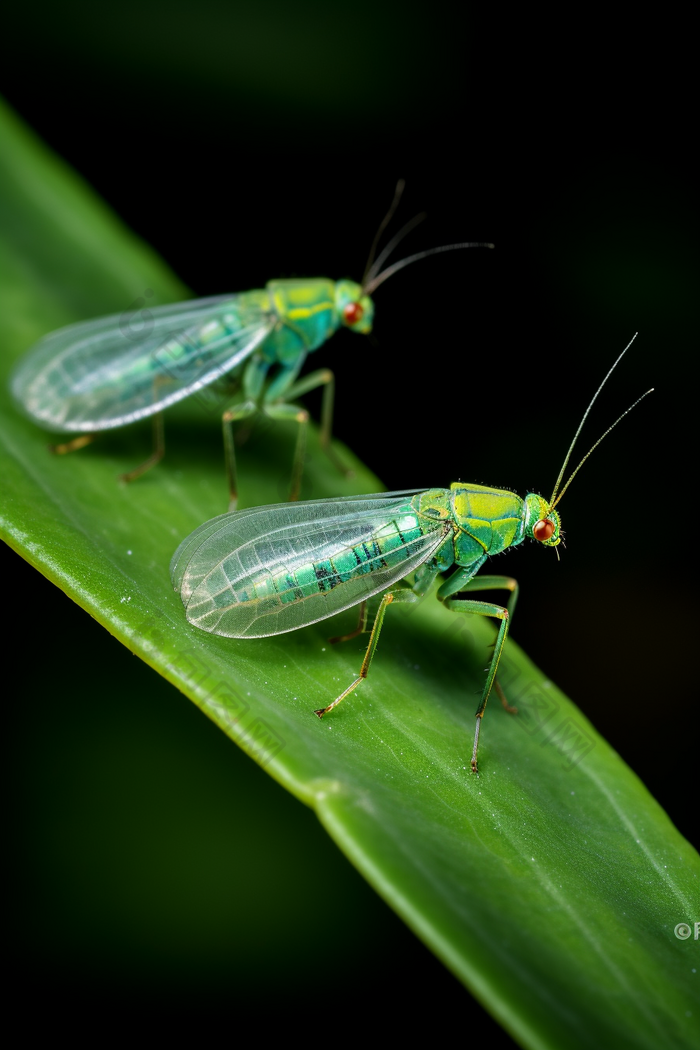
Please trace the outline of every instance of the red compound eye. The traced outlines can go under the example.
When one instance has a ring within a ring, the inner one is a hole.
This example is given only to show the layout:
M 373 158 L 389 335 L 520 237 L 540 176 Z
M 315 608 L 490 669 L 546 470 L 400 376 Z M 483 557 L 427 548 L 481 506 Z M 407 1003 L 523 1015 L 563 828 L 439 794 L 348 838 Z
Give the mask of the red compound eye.
M 362 319 L 364 311 L 360 303 L 353 302 L 348 304 L 344 307 L 343 314 L 345 323 L 349 325 L 354 325 Z
M 542 519 L 537 522 L 533 528 L 533 535 L 535 539 L 541 542 L 545 542 L 551 538 L 555 530 L 555 526 L 553 522 L 547 519 Z

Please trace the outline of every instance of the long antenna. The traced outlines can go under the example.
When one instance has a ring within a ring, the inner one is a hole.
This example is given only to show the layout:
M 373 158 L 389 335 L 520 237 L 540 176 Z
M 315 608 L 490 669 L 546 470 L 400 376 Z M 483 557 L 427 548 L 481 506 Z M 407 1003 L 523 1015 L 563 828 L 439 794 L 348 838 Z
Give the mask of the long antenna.
M 399 179 L 396 186 L 392 203 L 389 209 L 380 224 L 373 240 L 361 283 L 363 285 L 370 272 L 378 244 L 382 234 L 394 215 L 398 206 L 405 187 L 405 179 Z
M 550 502 L 550 510 L 553 505 L 552 502 L 555 498 L 573 450 L 585 422 L 598 396 L 612 373 L 637 336 L 636 332 L 630 341 L 614 363 L 601 383 L 584 414 L 567 453 L 555 485 Z
M 469 242 L 441 246 L 426 250 L 398 261 L 379 274 L 363 287 L 365 294 L 371 295 L 374 290 L 388 278 L 401 269 L 415 262 L 439 253 L 459 249 L 481 247 L 494 249 L 495 245 L 491 243 Z
M 550 503 L 550 512 L 554 507 L 562 498 L 574 478 L 586 460 L 604 439 L 625 416 L 649 394 L 655 389 L 651 388 L 642 395 L 624 412 L 617 419 L 603 434 L 594 444 L 575 469 L 565 484 L 555 501 Z
M 362 284 L 363 289 L 370 283 L 375 275 L 400 242 L 418 225 L 427 218 L 427 213 L 423 212 L 418 214 L 408 221 L 388 243 L 377 258 L 372 266 L 364 273 Z

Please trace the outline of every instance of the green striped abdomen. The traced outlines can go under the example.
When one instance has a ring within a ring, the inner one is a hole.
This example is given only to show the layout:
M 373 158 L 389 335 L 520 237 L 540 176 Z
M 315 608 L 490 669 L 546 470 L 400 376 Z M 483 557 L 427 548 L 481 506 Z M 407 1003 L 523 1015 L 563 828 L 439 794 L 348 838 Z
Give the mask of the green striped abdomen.
M 400 564 L 406 557 L 405 548 L 410 542 L 420 539 L 423 533 L 419 521 L 409 503 L 380 529 L 371 531 L 363 541 L 352 544 L 324 557 L 293 566 L 278 566 L 246 581 L 243 587 L 236 587 L 236 597 L 242 602 L 277 596 L 282 603 L 293 602 L 332 590 L 348 581 L 369 573 Z
M 143 370 L 158 374 L 162 381 L 172 378 L 180 382 L 190 382 L 196 379 L 201 372 L 208 358 L 220 344 L 230 345 L 230 338 L 245 330 L 251 324 L 244 302 L 243 306 L 235 306 L 218 317 L 207 321 L 197 328 L 173 337 L 159 346 L 147 361 Z M 245 295 L 252 296 L 256 293 L 245 293 L 239 297 L 243 300 Z
M 48 334 L 22 361 L 12 377 L 12 392 L 25 413 L 42 426 L 59 431 L 97 431 L 128 424 L 169 406 L 202 386 L 212 382 L 233 368 L 237 353 L 243 361 L 271 327 L 264 309 L 263 293 L 252 292 L 230 297 L 219 297 L 154 309 L 144 321 L 143 331 L 131 331 L 129 314 L 83 322 Z

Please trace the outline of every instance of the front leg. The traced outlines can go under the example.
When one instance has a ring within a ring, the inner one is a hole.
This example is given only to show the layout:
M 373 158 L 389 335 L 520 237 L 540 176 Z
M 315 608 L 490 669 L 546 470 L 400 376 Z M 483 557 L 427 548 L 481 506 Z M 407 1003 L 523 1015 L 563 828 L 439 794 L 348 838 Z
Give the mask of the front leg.
M 355 474 L 352 469 L 345 467 L 334 451 L 331 443 L 335 388 L 335 380 L 334 373 L 328 369 L 320 369 L 304 377 L 299 381 L 289 387 L 285 394 L 286 400 L 293 400 L 323 385 L 323 395 L 321 415 L 320 446 L 336 468 L 347 477 L 351 477 Z
M 295 405 L 284 403 L 277 404 L 266 404 L 263 409 L 266 415 L 273 419 L 297 422 L 299 427 L 295 449 L 290 486 L 289 500 L 294 501 L 299 498 L 306 446 L 306 439 L 309 416 L 308 411 Z
M 457 572 L 438 590 L 438 596 L 451 611 L 494 617 L 500 621 L 500 625 L 479 706 L 476 713 L 476 724 L 471 766 L 472 772 L 478 772 L 477 756 L 481 722 L 490 693 L 494 685 L 505 708 L 513 712 L 496 680 L 498 666 L 508 633 L 511 617 L 518 597 L 518 584 L 512 577 L 492 576 L 474 577 L 474 574 L 485 559 L 485 555 L 477 565 Z M 455 598 L 450 596 L 459 592 L 494 590 L 510 590 L 510 596 L 506 607 L 478 600 Z

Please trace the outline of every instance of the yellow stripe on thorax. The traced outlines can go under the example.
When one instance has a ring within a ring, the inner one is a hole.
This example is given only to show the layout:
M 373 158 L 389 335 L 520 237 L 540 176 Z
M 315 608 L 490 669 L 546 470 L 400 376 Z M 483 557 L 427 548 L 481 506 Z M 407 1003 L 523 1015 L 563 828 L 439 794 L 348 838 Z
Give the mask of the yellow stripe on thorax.
M 318 313 L 335 309 L 333 301 L 325 301 L 327 302 L 316 304 L 311 307 L 295 307 L 289 310 L 286 316 L 292 321 L 306 319 Z

